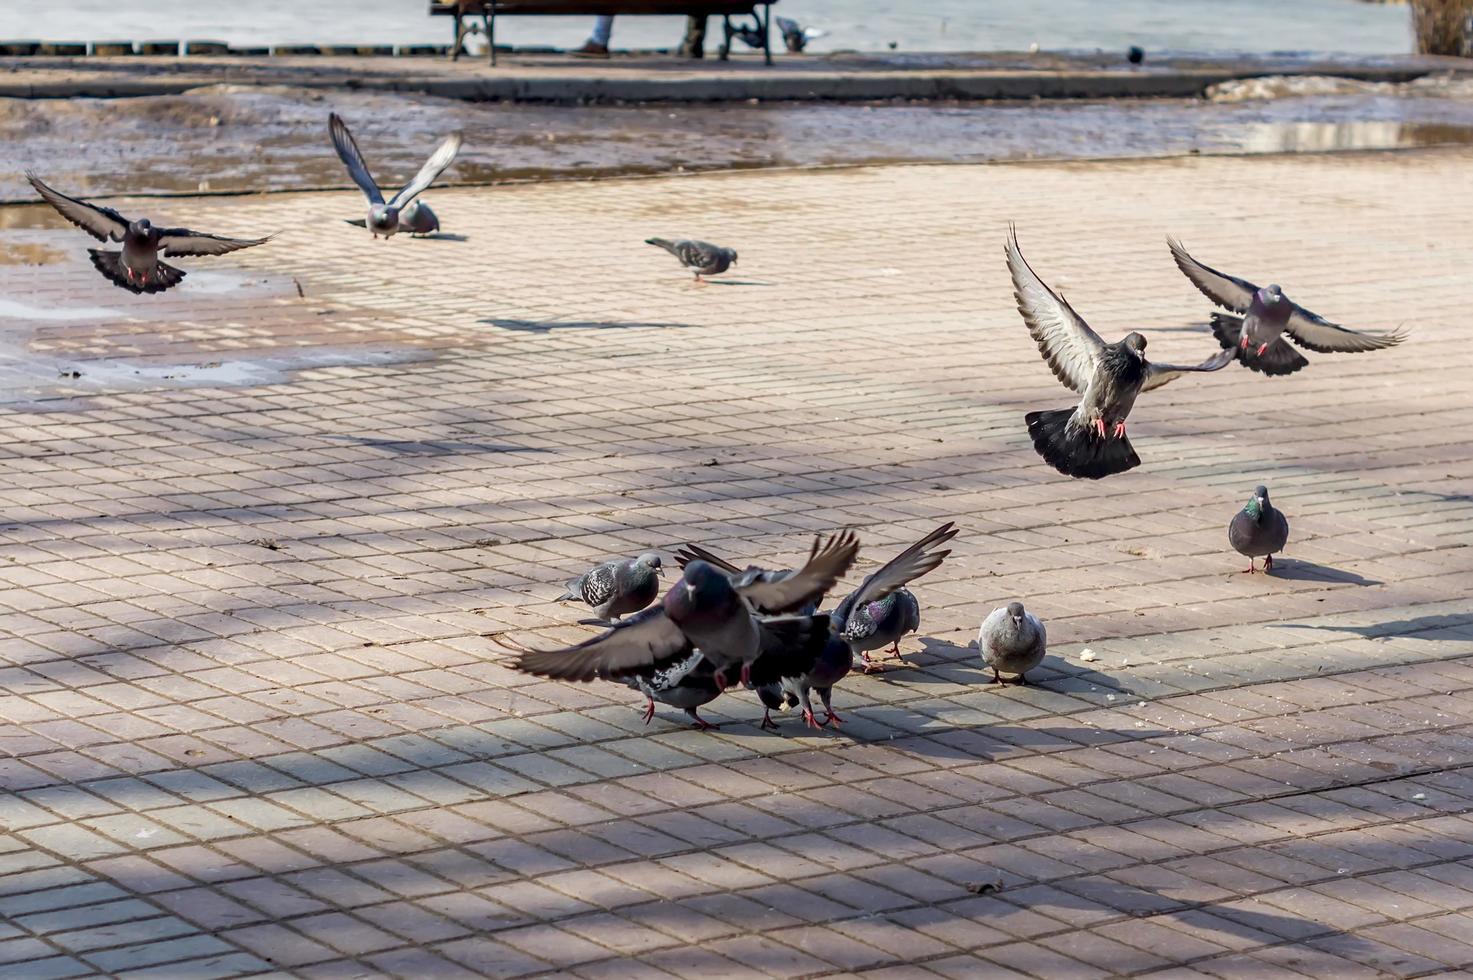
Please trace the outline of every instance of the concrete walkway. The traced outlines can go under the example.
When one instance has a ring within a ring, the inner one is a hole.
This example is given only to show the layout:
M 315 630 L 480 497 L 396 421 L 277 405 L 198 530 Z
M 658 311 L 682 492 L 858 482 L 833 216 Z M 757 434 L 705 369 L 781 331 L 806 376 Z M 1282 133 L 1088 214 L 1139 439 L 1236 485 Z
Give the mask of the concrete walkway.
M 361 208 L 354 193 L 151 201 L 161 216 L 232 235 L 282 231 L 272 244 L 220 260 L 180 260 L 191 274 L 173 294 L 135 298 L 96 277 L 72 229 L 0 228 L 0 338 L 13 358 L 0 417 L 0 750 L 0 960 L 7 976 L 396 976 L 1339 977 L 1463 975 L 1473 966 L 1473 370 L 1465 308 L 1473 229 L 1463 197 L 1473 153 L 1391 154 L 763 173 L 433 192 L 449 240 L 376 242 L 340 221 Z M 815 532 L 853 524 L 866 547 L 856 579 L 927 530 L 952 518 L 962 527 L 952 559 L 918 586 L 924 625 L 889 672 L 848 678 L 835 693 L 842 730 L 761 732 L 756 699 L 736 693 L 710 706 L 720 732 L 695 733 L 671 710 L 642 725 L 642 699 L 621 686 L 548 684 L 507 671 L 496 635 L 541 646 L 585 636 L 558 583 L 596 559 L 696 541 L 736 559 L 792 560 Z M 1204 302 L 1168 260 L 1168 231 L 1219 268 L 1278 282 L 1321 314 L 1357 327 L 1410 326 L 1411 341 L 1385 353 L 1323 356 L 1284 381 L 1231 369 L 1144 396 L 1131 425 L 1144 466 L 1098 485 L 1061 479 L 1033 456 L 1021 414 L 1067 403 L 1013 311 L 1000 245 L 1010 219 L 1034 265 L 1108 338 L 1139 327 L 1164 361 L 1205 356 Z M 1032 687 L 990 687 L 968 643 L 986 611 L 1017 597 L 1048 622 L 1053 651 Z M 1293 521 L 1293 538 L 1275 577 L 1241 575 L 1224 526 L 1261 481 Z M 697 287 L 643 237 L 691 234 L 736 246 L 742 259 L 725 281 Z

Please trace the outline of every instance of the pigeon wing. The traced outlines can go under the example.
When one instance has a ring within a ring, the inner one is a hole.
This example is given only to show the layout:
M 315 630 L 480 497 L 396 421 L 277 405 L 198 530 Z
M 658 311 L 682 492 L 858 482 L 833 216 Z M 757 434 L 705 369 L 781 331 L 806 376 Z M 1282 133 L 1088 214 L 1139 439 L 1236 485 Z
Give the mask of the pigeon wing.
M 1395 346 L 1405 340 L 1405 334 L 1399 331 L 1388 333 L 1363 333 L 1344 328 L 1295 304 L 1285 329 L 1299 346 L 1320 353 L 1359 352 Z
M 698 560 L 704 561 L 729 575 L 738 575 L 742 573 L 741 569 L 711 552 L 697 545 L 687 544 L 682 548 L 674 552 L 677 563 L 684 569 L 691 561 Z
M 256 246 L 270 241 L 272 236 L 254 240 L 234 239 L 197 232 L 182 228 L 160 229 L 159 246 L 166 256 L 206 256 L 221 255 L 241 249 Z
M 1235 359 L 1235 350 L 1225 349 L 1216 353 L 1200 364 L 1191 366 L 1182 366 L 1152 362 L 1148 364 L 1145 379 L 1140 390 L 1147 391 L 1161 387 L 1185 373 L 1192 372 L 1208 372 L 1220 370 Z
M 883 598 L 898 589 L 934 570 L 949 556 L 950 550 L 931 553 L 930 549 L 950 541 L 958 532 L 953 522 L 947 522 L 912 545 L 866 578 L 858 589 L 845 598 L 833 615 L 836 621 L 843 625 L 852 609 Z
M 422 167 L 412 181 L 397 193 L 389 203 L 390 207 L 403 208 L 429 187 L 454 160 L 462 145 L 462 133 L 456 132 L 444 140 Z
M 662 607 L 656 606 L 622 621 L 602 634 L 574 646 L 552 650 L 524 650 L 512 666 L 519 671 L 553 679 L 587 682 L 596 679 L 619 679 L 688 651 L 691 645 L 676 625 L 666 617 Z
M 1101 339 L 1062 297 L 1045 284 L 1030 267 L 1019 248 L 1014 227 L 1010 227 L 1005 250 L 1019 311 L 1042 355 L 1059 381 L 1081 395 L 1086 389 L 1094 373 L 1097 360 L 1104 344 Z
M 345 165 L 351 178 L 360 188 L 372 204 L 384 204 L 384 198 L 350 132 L 341 117 L 331 112 L 329 119 L 329 127 L 331 139 L 340 158 Z
M 27 171 L 25 177 L 44 200 L 69 221 L 99 241 L 122 241 L 130 222 L 115 210 L 81 201 L 64 195 L 45 184 L 34 173 Z
M 830 623 L 828 615 L 819 614 L 811 616 L 782 617 L 759 620 L 759 654 L 750 667 L 751 686 L 758 687 L 780 683 L 783 678 L 799 677 L 812 670 L 822 652 L 830 634 Z
M 1218 271 L 1195 260 L 1178 240 L 1168 237 L 1167 242 L 1177 266 L 1202 293 L 1216 304 L 1237 313 L 1246 313 L 1258 288 L 1255 284 Z
M 778 581 L 754 581 L 732 584 L 752 608 L 762 613 L 779 614 L 797 609 L 808 603 L 820 600 L 838 581 L 850 567 L 858 553 L 858 540 L 851 531 L 845 531 L 831 537 L 820 546 L 816 546 L 807 563 L 791 576 Z

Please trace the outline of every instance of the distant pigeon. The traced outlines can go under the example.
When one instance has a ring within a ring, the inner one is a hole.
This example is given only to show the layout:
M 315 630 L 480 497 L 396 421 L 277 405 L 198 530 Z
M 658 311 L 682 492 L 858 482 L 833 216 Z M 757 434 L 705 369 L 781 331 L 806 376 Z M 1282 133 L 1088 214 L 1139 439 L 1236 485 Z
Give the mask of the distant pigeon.
M 439 232 L 440 226 L 438 218 L 425 201 L 415 200 L 399 212 L 397 231 L 409 234 L 413 237 L 424 237 Z M 367 227 L 367 219 L 354 219 L 346 222 L 357 227 Z
M 1217 371 L 1232 361 L 1232 351 L 1222 351 L 1197 366 L 1182 366 L 1148 362 L 1145 356 L 1146 338 L 1134 331 L 1114 344 L 1106 344 L 1067 303 L 1035 274 L 1018 247 L 1015 231 L 1010 228 L 1005 250 L 1019 310 L 1041 354 L 1061 383 L 1083 396 L 1077 408 L 1027 413 L 1025 418 L 1036 452 L 1059 472 L 1078 478 L 1098 479 L 1136 467 L 1140 461 L 1126 435 L 1126 421 L 1139 394 L 1165 384 L 1184 373 Z
M 825 36 L 827 32 L 816 28 L 803 28 L 794 20 L 784 17 L 777 17 L 774 21 L 782 35 L 785 46 L 790 53 L 801 53 L 810 41 Z
M 809 634 L 820 617 L 783 616 L 828 592 L 848 568 L 858 551 L 858 542 L 851 532 L 829 537 L 797 575 L 779 583 L 755 582 L 735 586 L 728 574 L 701 560 L 685 565 L 681 579 L 668 590 L 661 604 L 620 622 L 598 637 L 561 650 L 526 651 L 513 666 L 524 672 L 556 679 L 587 681 L 597 678 L 622 679 L 685 654 L 688 648 L 698 648 L 716 669 L 716 683 L 723 688 L 732 683 L 731 671 L 739 667 L 741 683 L 749 683 L 752 666 L 760 655 L 795 646 L 795 638 Z
M 842 601 L 833 614 L 837 631 L 861 657 L 866 671 L 875 668 L 867 654 L 890 645 L 894 656 L 899 657 L 899 639 L 920 629 L 920 605 L 914 594 L 902 586 L 923 576 L 938 567 L 951 551 L 932 551 L 950 540 L 958 533 L 953 522 L 948 522 L 926 535 L 868 577 L 861 586 Z
M 1243 316 L 1212 312 L 1211 327 L 1222 348 L 1233 351 L 1234 357 L 1250 369 L 1273 377 L 1291 374 L 1306 366 L 1309 361 L 1285 341 L 1285 336 L 1301 347 L 1322 353 L 1367 351 L 1395 346 L 1405 339 L 1404 332 L 1366 333 L 1353 331 L 1331 322 L 1289 300 L 1275 283 L 1261 288 L 1248 281 L 1224 274 L 1195 260 L 1177 240 L 1168 238 L 1168 244 L 1178 267 L 1197 288 L 1214 303 Z
M 1229 541 L 1236 551 L 1250 558 L 1250 568 L 1244 571 L 1250 574 L 1256 571 L 1253 559 L 1264 556 L 1264 573 L 1270 572 L 1273 567 L 1272 555 L 1281 552 L 1287 541 L 1289 529 L 1287 520 L 1281 512 L 1272 506 L 1266 487 L 1259 485 L 1247 505 L 1233 517 L 1228 528 Z
M 645 240 L 647 244 L 658 246 L 674 255 L 685 267 L 693 270 L 697 281 L 704 276 L 720 275 L 737 262 L 737 254 L 735 250 L 714 245 L 703 241 L 687 240 L 679 240 L 673 241 L 661 238 L 650 238 Z
M 983 663 L 993 671 L 994 683 L 1003 683 L 1001 674 L 1017 675 L 1019 684 L 1026 684 L 1026 673 L 1040 664 L 1046 653 L 1046 631 L 1043 623 L 1031 614 L 1026 612 L 1022 603 L 1014 602 L 994 610 L 981 624 L 978 635 L 978 643 Z
M 558 597 L 558 601 L 577 600 L 590 606 L 600 620 L 608 622 L 644 609 L 658 597 L 661 560 L 659 554 L 647 553 L 633 559 L 605 562 L 566 583 L 564 594 Z
M 412 181 L 386 202 L 351 134 L 343 120 L 334 112 L 329 116 L 329 132 L 335 148 L 353 180 L 367 196 L 369 207 L 365 224 L 377 239 L 380 235 L 388 239 L 401 230 L 407 230 L 403 214 L 418 195 L 424 192 L 454 160 L 462 144 L 462 135 L 457 132 L 446 138 L 422 167 Z M 431 213 L 429 217 L 437 231 L 438 222 Z
M 116 285 L 137 294 L 162 292 L 178 284 L 187 275 L 184 271 L 159 261 L 160 252 L 167 257 L 220 255 L 267 242 L 271 237 L 251 240 L 225 238 L 183 228 L 157 228 L 146 218 L 130 220 L 112 209 L 92 204 L 64 195 L 45 184 L 32 172 L 24 174 L 41 197 L 69 221 L 101 242 L 122 242 L 121 251 L 87 249 L 93 264 L 102 275 Z

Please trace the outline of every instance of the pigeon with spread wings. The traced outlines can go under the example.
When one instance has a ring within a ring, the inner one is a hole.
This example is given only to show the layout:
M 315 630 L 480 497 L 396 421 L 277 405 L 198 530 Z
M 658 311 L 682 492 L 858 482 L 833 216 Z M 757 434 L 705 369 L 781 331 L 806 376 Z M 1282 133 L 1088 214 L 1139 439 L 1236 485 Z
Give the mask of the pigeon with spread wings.
M 1310 363 L 1285 338 L 1306 349 L 1320 353 L 1361 352 L 1399 345 L 1406 335 L 1396 331 L 1388 333 L 1357 332 L 1335 324 L 1287 299 L 1277 283 L 1262 287 L 1211 268 L 1193 258 L 1177 240 L 1168 238 L 1168 245 L 1179 269 L 1208 299 L 1233 313 L 1212 312 L 1211 327 L 1222 348 L 1233 351 L 1234 357 L 1247 368 L 1273 377 L 1292 374 Z
M 1039 278 L 1025 260 L 1018 246 L 1015 230 L 1010 228 L 1005 249 L 1018 309 L 1044 359 L 1062 385 L 1083 396 L 1076 408 L 1026 413 L 1025 418 L 1036 452 L 1059 472 L 1078 478 L 1098 479 L 1133 468 L 1141 463 L 1126 434 L 1126 421 L 1139 394 L 1164 385 L 1184 373 L 1217 371 L 1232 361 L 1232 351 L 1222 351 L 1198 365 L 1184 366 L 1150 362 L 1145 358 L 1146 338 L 1134 331 L 1116 343 L 1106 344 L 1062 297 Z
M 154 227 L 147 218 L 129 219 L 115 210 L 64 195 L 44 183 L 32 172 L 24 174 L 39 195 L 66 219 L 101 242 L 122 242 L 121 250 L 87 249 L 93 264 L 102 275 L 116 285 L 137 294 L 162 292 L 178 284 L 187 275 L 184 271 L 160 261 L 159 256 L 214 256 L 265 243 L 270 237 L 251 240 L 225 238 L 178 227 L 166 228 Z
M 375 238 L 392 236 L 400 230 L 415 231 L 414 226 L 405 228 L 404 215 L 416 197 L 425 191 L 454 160 L 462 144 L 462 135 L 458 131 L 445 139 L 421 168 L 412 181 L 386 201 L 344 121 L 335 112 L 329 115 L 329 131 L 335 149 L 351 177 L 366 196 L 369 206 L 365 223 Z M 438 220 L 434 218 L 434 229 L 438 231 Z

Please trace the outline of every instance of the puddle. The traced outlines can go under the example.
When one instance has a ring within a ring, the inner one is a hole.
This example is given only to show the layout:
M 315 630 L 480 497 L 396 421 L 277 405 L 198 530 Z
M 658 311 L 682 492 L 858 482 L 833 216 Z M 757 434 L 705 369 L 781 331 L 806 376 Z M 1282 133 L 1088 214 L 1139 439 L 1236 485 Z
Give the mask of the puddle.
M 121 310 L 101 307 L 62 307 L 50 306 L 46 307 L 34 306 L 15 300 L 0 297 L 0 318 L 48 321 L 98 320 L 124 319 L 128 314 Z

